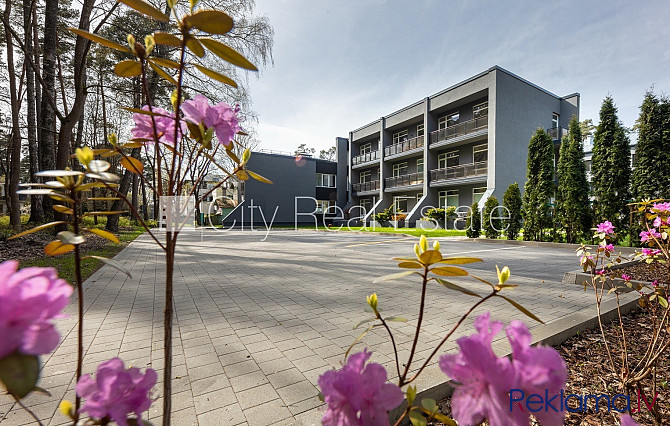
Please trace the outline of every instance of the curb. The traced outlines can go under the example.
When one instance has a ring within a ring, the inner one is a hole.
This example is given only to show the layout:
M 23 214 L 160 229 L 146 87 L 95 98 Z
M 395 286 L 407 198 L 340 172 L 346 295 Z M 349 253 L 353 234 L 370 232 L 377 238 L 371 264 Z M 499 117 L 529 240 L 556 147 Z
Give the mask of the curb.
M 465 240 L 482 243 L 516 245 L 532 247 L 545 247 L 550 248 L 571 249 L 575 250 L 581 247 L 581 244 L 573 244 L 549 242 L 527 241 L 513 240 L 478 238 L 465 238 Z M 628 247 L 616 246 L 615 250 L 623 253 L 632 254 L 640 248 L 636 247 Z M 597 244 L 584 244 L 587 246 L 594 246 Z

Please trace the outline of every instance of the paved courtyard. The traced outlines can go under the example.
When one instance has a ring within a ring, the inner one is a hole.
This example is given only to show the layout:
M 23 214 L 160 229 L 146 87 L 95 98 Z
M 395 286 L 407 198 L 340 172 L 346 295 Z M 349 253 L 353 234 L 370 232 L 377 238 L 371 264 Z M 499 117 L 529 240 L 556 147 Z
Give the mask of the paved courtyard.
M 375 277 L 398 271 L 392 256 L 412 256 L 415 238 L 392 235 L 276 230 L 263 242 L 264 232 L 220 232 L 212 230 L 180 234 L 175 279 L 175 324 L 173 386 L 173 425 L 215 425 L 318 424 L 323 411 L 317 396 L 317 378 L 324 370 L 341 365 L 344 352 L 360 332 L 352 326 L 372 314 L 365 312 L 365 296 L 376 291 L 384 314 L 408 317 L 408 324 L 393 323 L 402 361 L 408 356 L 417 316 L 420 284 L 416 278 L 372 284 Z M 99 362 L 118 356 L 132 366 L 155 368 L 162 377 L 162 324 L 164 257 L 146 234 L 129 245 L 115 259 L 132 271 L 132 279 L 110 267 L 103 267 L 85 282 L 85 373 L 92 373 Z M 591 305 L 591 300 L 580 287 L 559 282 L 565 272 L 577 268 L 577 258 L 572 250 L 470 242 L 457 239 L 440 238 L 444 255 L 465 255 L 483 258 L 485 263 L 468 265 L 467 269 L 478 276 L 494 279 L 496 265 L 508 265 L 513 273 L 510 281 L 520 286 L 508 294 L 548 323 Z M 51 391 L 51 396 L 33 394 L 25 401 L 46 424 L 65 424 L 67 419 L 55 410 L 62 398 L 74 401 L 74 372 L 76 352 L 76 300 L 67 309 L 70 318 L 57 321 L 64 341 L 52 355 L 45 356 L 40 386 Z M 433 347 L 429 344 L 442 336 L 475 299 L 434 284 L 428 290 L 428 307 L 415 360 L 425 360 Z M 392 348 L 385 334 L 374 329 L 356 349 L 367 347 L 374 352 L 371 360 L 385 365 L 392 376 L 394 369 Z M 502 299 L 492 300 L 474 314 L 489 310 L 494 320 L 525 319 L 531 327 L 538 327 Z M 2 394 L 0 400 L 0 423 L 11 425 L 33 424 L 33 420 Z M 447 380 L 434 361 L 418 384 L 420 391 Z M 160 424 L 161 384 L 156 385 L 156 399 L 148 420 Z M 454 281 L 485 292 L 486 286 L 468 278 Z M 473 332 L 470 319 L 455 337 Z M 454 349 L 454 342 L 444 346 L 444 352 Z

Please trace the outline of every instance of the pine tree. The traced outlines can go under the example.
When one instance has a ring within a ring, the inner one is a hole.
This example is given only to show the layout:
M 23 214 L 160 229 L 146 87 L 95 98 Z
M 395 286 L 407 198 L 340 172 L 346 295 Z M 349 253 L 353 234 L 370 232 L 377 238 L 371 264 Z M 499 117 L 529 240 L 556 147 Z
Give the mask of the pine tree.
M 524 226 L 524 240 L 541 240 L 544 228 L 550 225 L 550 201 L 554 188 L 553 180 L 554 164 L 554 151 L 552 139 L 543 128 L 539 128 L 530 140 L 528 148 L 527 171 L 527 180 L 524 187 L 523 204 Z
M 574 115 L 570 122 L 569 133 L 562 141 L 558 167 L 558 186 L 556 194 L 557 225 L 566 231 L 566 241 L 571 244 L 588 235 L 591 224 L 591 210 L 589 204 L 589 189 L 584 161 L 583 140 L 579 121 Z
M 497 198 L 492 196 L 486 200 L 482 214 L 483 218 L 482 227 L 486 238 L 497 239 L 499 236 L 502 225 L 501 225 L 500 215 L 498 211 L 499 204 Z
M 509 186 L 503 196 L 503 206 L 507 208 L 509 217 L 506 221 L 505 225 L 507 228 L 505 232 L 508 240 L 516 240 L 520 230 L 522 221 L 522 200 L 519 185 L 515 182 Z
M 617 117 L 617 109 L 610 95 L 603 102 L 600 112 L 600 121 L 595 132 L 592 165 L 593 194 L 595 198 L 595 221 L 609 220 L 614 224 L 618 233 L 622 236 L 627 227 L 629 210 L 627 204 L 630 198 L 629 188 L 631 171 L 630 158 L 630 143 L 625 129 Z
M 478 209 L 478 203 L 473 203 L 471 207 L 471 211 L 466 220 L 466 236 L 470 238 L 477 238 L 480 236 L 481 226 L 481 217 L 480 213 Z
M 638 131 L 638 139 L 631 183 L 631 191 L 633 199 L 637 201 L 656 198 L 660 195 L 661 189 L 660 182 L 662 169 L 670 167 L 670 165 L 661 164 L 658 160 L 662 147 L 662 122 L 660 101 L 652 92 L 648 91 L 640 108 L 640 115 L 636 122 L 636 127 Z

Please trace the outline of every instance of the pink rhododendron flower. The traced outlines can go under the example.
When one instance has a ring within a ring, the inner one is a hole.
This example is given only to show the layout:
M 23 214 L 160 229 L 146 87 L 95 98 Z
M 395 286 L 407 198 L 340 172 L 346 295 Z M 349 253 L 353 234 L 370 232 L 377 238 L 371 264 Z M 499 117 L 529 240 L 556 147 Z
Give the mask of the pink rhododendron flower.
M 365 350 L 349 357 L 345 366 L 340 371 L 330 370 L 319 377 L 318 382 L 328 408 L 322 419 L 322 425 L 344 426 L 383 425 L 389 425 L 388 411 L 400 405 L 404 398 L 403 392 L 394 384 L 386 383 L 387 377 L 386 371 L 382 365 L 375 363 L 365 364 L 372 354 Z
M 642 248 L 641 251 L 641 252 L 644 256 L 651 257 L 655 256 L 661 253 L 661 251 L 657 249 L 646 248 Z
M 89 375 L 85 375 L 80 378 L 76 386 L 76 394 L 86 400 L 79 412 L 86 412 L 91 417 L 99 419 L 109 417 L 119 425 L 128 426 L 127 418 L 128 414 L 134 413 L 139 421 L 143 412 L 148 410 L 152 402 L 150 392 L 157 379 L 157 373 L 149 367 L 143 375 L 138 368 L 125 368 L 122 360 L 117 357 L 100 364 L 97 369 L 95 380 Z
M 500 322 L 490 322 L 488 312 L 475 319 L 476 334 L 458 339 L 457 343 L 461 350 L 457 355 L 443 355 L 438 362 L 442 371 L 458 383 L 451 400 L 452 413 L 459 424 L 478 424 L 486 418 L 491 426 L 506 425 L 527 425 L 529 421 L 529 411 L 515 408 L 510 413 L 510 389 L 520 389 L 527 395 L 535 393 L 544 395 L 546 390 L 551 394 L 558 394 L 566 382 L 567 372 L 565 364 L 556 350 L 550 347 L 539 346 L 531 347 L 532 337 L 525 324 L 519 321 L 514 321 L 507 327 L 506 331 L 513 353 L 513 361 L 506 357 L 497 357 L 491 347 L 492 338 L 504 327 Z M 565 413 L 548 411 L 532 413 L 544 425 L 561 425 Z
M 608 234 L 613 234 L 614 232 L 615 227 L 613 225 L 610 221 L 606 221 L 597 225 L 597 232 L 600 233 Z
M 630 415 L 626 414 L 621 414 L 620 416 L 621 426 L 639 426 L 639 425 Z
M 613 252 L 614 250 L 614 245 L 612 244 L 608 244 L 604 246 L 604 250 L 609 253 Z
M 492 338 L 504 327 L 501 322 L 490 323 L 488 312 L 478 317 L 474 322 L 477 333 L 470 336 L 459 338 L 457 342 L 461 350 L 458 354 L 451 354 L 443 355 L 439 360 L 439 366 L 444 373 L 458 383 L 451 400 L 452 411 L 454 418 L 459 424 L 469 425 L 481 423 L 485 418 L 489 420 L 491 426 L 516 425 L 527 424 L 527 416 L 519 410 L 509 411 L 509 390 L 515 387 L 517 374 L 511 361 L 505 357 L 497 357 L 491 347 Z
M 235 136 L 241 129 L 239 125 L 238 114 L 240 108 L 237 104 L 234 109 L 223 101 L 211 107 L 207 99 L 203 94 L 198 94 L 192 100 L 188 100 L 183 103 L 182 108 L 183 113 L 186 120 L 196 125 L 202 123 L 206 129 L 213 128 L 219 142 L 220 143 L 227 146 L 231 143 Z
M 152 107 L 151 111 L 159 115 L 150 116 L 150 115 L 138 113 L 133 114 L 133 120 L 136 126 L 130 131 L 134 139 L 145 139 L 149 142 L 154 142 L 156 138 L 161 142 L 171 145 L 175 145 L 175 115 L 161 108 Z M 180 138 L 184 131 L 184 124 L 180 122 L 180 130 L 178 136 Z M 154 137 L 154 131 L 153 122 L 155 122 L 156 130 L 156 137 Z M 149 107 L 145 105 L 142 109 L 149 112 Z
M 644 231 L 640 232 L 639 236 L 641 237 L 641 242 L 644 242 L 653 241 L 653 237 L 657 238 L 655 239 L 659 239 L 661 238 L 661 234 L 657 232 L 656 228 L 652 228 L 648 231 Z
M 660 203 L 654 203 L 651 209 L 653 212 L 658 213 L 662 215 L 670 215 L 670 202 L 664 202 Z
M 49 353 L 58 345 L 60 336 L 51 321 L 61 316 L 61 312 L 68 305 L 73 289 L 65 280 L 58 278 L 56 269 L 50 268 L 29 267 L 17 271 L 18 261 L 9 260 L 0 264 L 0 359 L 17 350 L 22 354 L 36 355 Z
M 587 261 L 593 261 L 594 259 L 593 255 L 582 255 L 580 258 L 580 265 L 584 265 Z
M 598 275 L 603 275 L 607 272 L 606 271 L 605 269 L 597 269 L 599 270 L 595 270 L 595 274 Z
M 630 275 L 626 274 L 622 274 L 621 277 L 622 280 L 627 281 L 631 281 L 632 277 Z
M 663 218 L 662 216 L 658 216 L 654 219 L 653 224 L 653 226 L 659 228 L 662 226 L 670 225 L 670 217 Z

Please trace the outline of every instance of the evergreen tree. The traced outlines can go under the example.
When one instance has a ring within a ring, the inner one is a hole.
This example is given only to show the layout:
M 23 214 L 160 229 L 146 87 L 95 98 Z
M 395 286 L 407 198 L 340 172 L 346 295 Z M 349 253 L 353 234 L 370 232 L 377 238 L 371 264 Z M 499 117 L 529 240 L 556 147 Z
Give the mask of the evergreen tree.
M 481 218 L 480 213 L 478 209 L 478 203 L 473 203 L 471 207 L 471 211 L 466 220 L 466 236 L 470 238 L 477 238 L 480 236 L 481 228 Z
M 509 186 L 503 196 L 503 206 L 507 208 L 509 216 L 505 224 L 507 228 L 505 232 L 508 240 L 516 240 L 520 230 L 522 221 L 522 200 L 519 185 L 515 182 Z
M 640 115 L 635 125 L 638 132 L 638 139 L 631 183 L 631 192 L 634 200 L 665 198 L 670 197 L 670 158 L 668 158 L 667 149 L 670 145 L 670 141 L 668 112 L 670 112 L 668 99 L 660 99 L 651 92 L 647 92 L 640 108 Z
M 527 180 L 524 188 L 523 203 L 524 229 L 524 240 L 541 240 L 544 228 L 550 225 L 550 201 L 554 187 L 553 181 L 554 167 L 554 149 L 552 139 L 543 128 L 539 128 L 530 140 L 528 148 L 527 171 Z
M 631 169 L 630 160 L 630 143 L 625 129 L 618 119 L 616 107 L 610 95 L 603 102 L 600 112 L 600 120 L 594 138 L 592 169 L 593 194 L 595 198 L 595 221 L 610 220 L 614 225 L 621 236 L 627 227 L 629 210 L 628 206 Z
M 502 227 L 501 220 L 497 218 L 500 216 L 498 210 L 499 204 L 497 198 L 492 196 L 486 200 L 482 214 L 483 218 L 483 223 L 482 225 L 486 238 L 494 239 L 498 238 Z
M 589 204 L 589 189 L 586 171 L 580 123 L 574 115 L 570 122 L 569 135 L 562 140 L 558 168 L 558 187 L 556 192 L 557 224 L 566 231 L 566 242 L 571 243 L 577 242 L 580 238 L 588 235 L 591 224 L 591 212 Z

